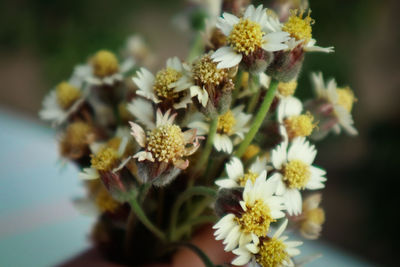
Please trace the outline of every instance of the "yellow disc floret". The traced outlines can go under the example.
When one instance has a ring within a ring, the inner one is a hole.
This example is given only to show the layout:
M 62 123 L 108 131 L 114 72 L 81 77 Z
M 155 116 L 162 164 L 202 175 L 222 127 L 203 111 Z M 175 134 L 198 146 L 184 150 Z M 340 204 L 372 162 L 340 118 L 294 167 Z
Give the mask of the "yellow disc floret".
M 296 10 L 291 10 L 291 14 L 287 22 L 283 25 L 282 30 L 289 33 L 291 36 L 297 40 L 302 40 L 306 43 L 308 43 L 312 37 L 312 29 L 311 25 L 315 22 L 314 21 L 310 16 L 310 11 L 309 11 L 307 16 L 303 18 L 304 11 L 301 11 L 300 13 Z
M 259 24 L 248 19 L 241 18 L 239 22 L 233 26 L 233 28 L 228 38 L 228 42 L 231 46 L 236 52 L 241 53 L 248 55 L 255 51 L 255 49 L 262 46 L 263 42 L 263 36 L 264 34 Z
M 259 175 L 250 171 L 248 171 L 243 177 L 239 178 L 239 182 L 238 180 L 240 186 L 244 187 L 246 184 L 247 180 L 253 181 L 251 182 L 254 184 L 258 176 Z
M 105 188 L 102 184 L 101 187 L 97 193 L 95 199 L 96 204 L 100 210 L 100 211 L 105 212 L 114 212 L 119 206 L 120 205 L 119 202 L 117 202 Z
M 63 109 L 67 109 L 73 105 L 75 101 L 81 97 L 81 91 L 67 82 L 62 82 L 56 86 L 56 94 L 58 103 Z
M 212 61 L 211 57 L 207 54 L 206 54 L 194 63 L 192 71 L 194 80 L 198 83 L 200 84 L 207 85 L 219 85 L 228 75 L 228 71 L 225 69 L 218 69 L 216 63 Z
M 289 260 L 289 256 L 286 250 L 286 245 L 281 240 L 274 238 L 270 238 L 272 239 L 262 241 L 259 246 L 259 251 L 257 255 L 256 256 L 257 261 L 261 266 L 266 267 L 273 267 L 282 266 L 283 262 Z
M 249 160 L 253 158 L 255 156 L 260 152 L 260 147 L 256 145 L 252 144 L 246 148 L 246 149 L 242 157 L 245 160 Z
M 289 138 L 301 137 L 305 137 L 310 136 L 312 132 L 316 125 L 317 124 L 313 123 L 314 118 L 313 117 L 310 113 L 294 116 L 288 117 L 290 118 L 285 119 L 284 124 L 286 128 Z
M 281 95 L 285 97 L 286 97 L 290 96 L 294 94 L 297 87 L 297 81 L 295 80 L 293 80 L 289 82 L 280 82 L 278 85 L 278 90 Z
M 261 236 L 265 236 L 269 229 L 271 223 L 277 221 L 272 218 L 270 211 L 270 208 L 261 200 L 256 200 L 253 205 L 246 205 L 247 210 L 243 213 L 241 217 L 236 219 L 241 228 L 243 232 L 248 234 L 253 233 L 260 237 Z
M 151 131 L 147 132 L 147 145 L 146 149 L 151 152 L 153 156 L 156 160 L 160 162 L 173 163 L 180 159 L 184 156 L 185 152 L 185 143 L 184 136 L 180 127 L 176 125 L 166 124 L 167 125 L 162 125 Z
M 65 139 L 66 143 L 67 142 L 72 146 L 79 146 L 86 145 L 88 141 L 88 135 L 92 133 L 93 129 L 92 128 L 89 124 L 82 122 L 75 122 L 68 125 L 66 132 Z
M 236 120 L 231 110 L 228 110 L 226 113 L 218 117 L 217 130 L 220 133 L 229 135 L 233 134 L 233 128 L 236 124 Z
M 307 222 L 308 221 L 314 223 L 318 225 L 322 225 L 324 223 L 325 219 L 325 213 L 323 209 L 321 208 L 314 208 L 316 209 L 312 209 L 305 212 L 307 213 L 305 214 Z
M 101 148 L 99 152 L 94 155 L 90 156 L 92 157 L 91 162 L 91 166 L 97 170 L 102 171 L 110 171 L 114 168 L 115 168 L 118 162 L 119 157 L 117 152 L 114 148 L 106 146 L 107 147 Z
M 351 112 L 354 102 L 356 102 L 356 99 L 353 92 L 349 87 L 344 87 L 346 88 L 337 88 L 336 90 L 338 97 L 337 104 L 341 106 L 347 110 L 349 112 Z
M 97 76 L 102 78 L 117 73 L 119 69 L 119 66 L 118 61 L 116 57 L 112 52 L 105 50 L 99 50 L 94 56 L 91 61 L 93 68 L 93 73 Z
M 291 188 L 304 189 L 310 178 L 311 173 L 309 165 L 306 164 L 300 160 L 293 160 L 291 161 L 285 165 L 284 170 L 284 177 L 283 179 L 289 188 Z
M 155 92 L 158 97 L 168 99 L 174 99 L 179 97 L 179 93 L 178 93 L 173 90 L 174 88 L 170 86 L 173 83 L 179 80 L 182 76 L 182 74 L 176 70 L 172 68 L 168 67 L 159 71 L 156 75 L 155 80 L 154 86 L 153 87 Z

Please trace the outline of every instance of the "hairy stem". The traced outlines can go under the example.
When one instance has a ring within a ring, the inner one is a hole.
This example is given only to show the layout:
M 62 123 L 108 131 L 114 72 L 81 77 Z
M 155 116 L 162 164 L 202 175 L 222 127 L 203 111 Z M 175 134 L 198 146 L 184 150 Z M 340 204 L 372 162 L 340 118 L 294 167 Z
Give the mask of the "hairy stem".
M 200 158 L 196 166 L 196 172 L 201 171 L 199 170 L 204 169 L 207 167 L 207 163 L 209 159 L 210 154 L 211 154 L 215 136 L 217 131 L 218 119 L 218 117 L 216 117 L 211 120 L 208 136 L 204 149 Z

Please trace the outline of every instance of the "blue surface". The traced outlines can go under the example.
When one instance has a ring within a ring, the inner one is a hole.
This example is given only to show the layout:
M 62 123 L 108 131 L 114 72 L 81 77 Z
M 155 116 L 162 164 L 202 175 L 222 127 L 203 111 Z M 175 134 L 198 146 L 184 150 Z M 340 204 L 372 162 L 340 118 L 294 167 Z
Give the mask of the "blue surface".
M 0 164 L 0 266 L 52 266 L 65 260 L 89 247 L 87 236 L 94 219 L 81 215 L 75 210 L 71 203 L 72 198 L 83 194 L 83 190 L 77 177 L 77 170 L 71 166 L 67 166 L 62 172 L 60 164 L 56 164 L 58 157 L 54 134 L 51 130 L 33 122 L 0 109 Z M 310 241 L 301 246 L 302 255 L 310 255 L 322 253 L 323 257 L 306 266 L 322 266 L 326 267 L 349 266 L 373 266 L 320 241 Z

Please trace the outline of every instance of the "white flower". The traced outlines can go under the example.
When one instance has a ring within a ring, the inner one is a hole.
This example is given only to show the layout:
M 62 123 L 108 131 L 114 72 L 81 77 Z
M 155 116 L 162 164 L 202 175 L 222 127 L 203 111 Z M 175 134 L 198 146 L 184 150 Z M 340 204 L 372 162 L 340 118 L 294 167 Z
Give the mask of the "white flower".
M 264 237 L 268 232 L 271 223 L 285 216 L 282 211 L 284 207 L 282 198 L 274 195 L 277 185 L 277 181 L 274 179 L 270 179 L 266 180 L 266 171 L 263 171 L 256 180 L 254 184 L 249 180 L 247 182 L 242 195 L 243 200 L 239 202 L 240 208 L 239 214 L 228 213 L 223 217 L 214 225 L 216 240 L 224 240 L 223 243 L 226 251 L 230 251 L 234 249 L 238 246 L 242 246 L 248 243 L 252 240 L 260 237 Z
M 289 39 L 289 34 L 281 31 L 271 32 L 266 9 L 261 5 L 256 8 L 251 4 L 246 10 L 243 17 L 239 18 L 229 13 L 224 13 L 222 18 L 219 18 L 217 22 L 217 26 L 227 38 L 228 42 L 228 46 L 220 47 L 212 56 L 213 60 L 219 63 L 217 68 L 229 68 L 238 65 L 244 56 L 248 56 L 257 50 L 260 49 L 271 52 L 282 50 L 287 48 L 287 45 L 282 43 Z
M 287 142 L 284 142 L 272 151 L 271 158 L 272 164 L 276 172 L 271 176 L 279 180 L 277 191 L 277 195 L 282 195 L 285 200 L 286 209 L 290 215 L 299 215 L 302 211 L 302 199 L 300 191 L 304 189 L 314 190 L 324 188 L 323 182 L 326 181 L 325 175 L 326 171 L 312 165 L 317 152 L 314 146 L 309 143 L 304 137 L 297 137 L 292 142 L 289 148 Z
M 243 165 L 239 158 L 233 157 L 226 165 L 226 170 L 228 177 L 216 181 L 215 183 L 219 186 L 223 188 L 244 187 L 247 181 L 250 180 L 254 183 L 256 179 L 261 173 L 267 169 L 267 161 L 265 157 L 261 159 L 257 158 L 255 162 L 251 165 L 246 173 L 244 171 Z
M 300 254 L 300 251 L 297 247 L 304 243 L 300 241 L 287 241 L 288 237 L 282 235 L 287 225 L 288 221 L 286 218 L 285 220 L 271 238 L 254 238 L 252 242 L 244 246 L 239 247 L 232 252 L 238 256 L 232 262 L 233 265 L 244 265 L 252 261 L 252 266 L 260 265 L 263 267 L 294 266 L 294 264 L 291 258 Z
M 187 77 L 185 67 L 177 57 L 167 59 L 166 67 L 158 72 L 155 76 L 145 68 L 141 68 L 137 73 L 137 76 L 133 78 L 134 83 L 140 88 L 136 93 L 152 101 L 157 104 L 161 103 L 165 103 L 172 106 L 175 109 L 185 108 L 191 101 L 191 97 L 188 91 L 190 84 L 189 78 Z
M 325 220 L 325 213 L 323 209 L 319 207 L 321 200 L 321 194 L 314 194 L 307 197 L 303 202 L 303 211 L 301 215 L 295 220 L 297 221 L 298 219 L 299 229 L 302 236 L 308 239 L 317 239 L 320 234 L 322 229 L 322 225 Z
M 157 110 L 156 123 L 154 128 L 149 128 L 149 130 L 146 134 L 141 126 L 135 123 L 130 122 L 132 132 L 131 133 L 137 142 L 144 150 L 138 152 L 133 157 L 138 159 L 138 161 L 143 161 L 147 160 L 151 162 L 155 162 L 171 164 L 180 169 L 186 169 L 189 164 L 189 160 L 183 158 L 193 154 L 199 147 L 197 132 L 195 129 L 188 130 L 183 133 L 179 126 L 173 123 L 177 114 L 172 114 L 170 117 L 171 110 L 169 110 L 163 115 L 160 110 Z
M 335 117 L 337 118 L 338 122 L 333 128 L 334 132 L 339 134 L 343 128 L 348 134 L 353 135 L 357 135 L 358 133 L 354 126 L 354 122 L 351 114 L 352 106 L 356 100 L 353 93 L 350 88 L 338 88 L 335 79 L 331 79 L 325 84 L 322 73 L 312 73 L 311 78 L 313 85 L 314 90 L 317 97 L 326 100 L 333 105 L 334 113 Z
M 280 100 L 277 111 L 277 118 L 280 125 L 280 132 L 283 137 L 285 142 L 294 138 L 299 137 L 305 137 L 310 136 L 316 126 L 317 125 L 313 122 L 314 118 L 309 112 L 302 114 L 303 108 L 303 104 L 297 97 L 289 96 Z
M 235 135 L 242 139 L 244 138 L 244 134 L 249 130 L 247 124 L 252 116 L 243 112 L 244 105 L 235 107 L 234 109 L 228 111 L 222 115 L 218 116 L 217 132 L 214 139 L 214 146 L 217 151 L 222 151 L 230 154 L 232 152 L 234 143 L 230 138 Z M 197 129 L 199 135 L 208 134 L 209 130 L 209 123 L 204 121 L 194 121 L 189 123 L 188 127 Z
M 83 105 L 89 93 L 89 88 L 83 88 L 83 81 L 74 75 L 73 75 L 68 82 L 62 82 L 45 97 L 43 101 L 43 107 L 39 114 L 40 118 L 51 122 L 53 126 L 58 126 L 63 123 Z
M 126 73 L 131 70 L 135 63 L 131 58 L 124 60 L 120 66 L 118 60 L 112 52 L 105 50 L 100 50 L 94 55 L 88 64 L 82 65 L 77 66 L 75 70 L 77 75 L 89 83 L 93 85 L 102 86 L 100 85 L 110 86 L 114 85 L 114 84 L 123 80 Z

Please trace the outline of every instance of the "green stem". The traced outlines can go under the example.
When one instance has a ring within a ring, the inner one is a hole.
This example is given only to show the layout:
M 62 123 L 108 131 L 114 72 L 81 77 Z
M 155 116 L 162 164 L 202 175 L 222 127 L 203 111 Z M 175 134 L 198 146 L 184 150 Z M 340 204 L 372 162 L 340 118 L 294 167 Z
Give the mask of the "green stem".
M 261 90 L 260 86 L 259 79 L 258 75 L 253 75 L 249 81 L 250 85 L 249 83 L 250 92 L 251 90 L 253 93 L 251 98 L 247 107 L 247 113 L 253 113 L 253 112 L 256 107 L 259 100 L 261 94 Z
M 217 131 L 218 121 L 218 117 L 216 117 L 211 120 L 208 136 L 204 149 L 200 158 L 196 166 L 196 172 L 200 171 L 202 169 L 206 168 L 206 165 L 209 159 L 210 154 L 211 154 L 215 136 Z
M 192 227 L 198 224 L 209 223 L 215 223 L 215 222 L 217 219 L 217 217 L 213 215 L 209 215 L 211 216 L 202 216 L 194 218 L 190 220 L 189 220 L 177 228 L 175 233 L 177 241 L 178 240 L 186 233 L 186 232 L 191 230 Z
M 240 157 L 243 155 L 246 149 L 250 144 L 253 140 L 256 134 L 261 126 L 264 119 L 268 112 L 275 95 L 277 88 L 279 82 L 277 80 L 273 79 L 272 79 L 267 93 L 253 121 L 253 122 L 249 131 L 246 135 L 244 140 L 243 140 L 235 154 L 235 156 Z
M 176 236 L 175 232 L 179 214 L 179 211 L 184 202 L 188 199 L 195 195 L 201 195 L 215 197 L 217 192 L 213 189 L 203 186 L 195 186 L 190 188 L 189 188 L 181 194 L 179 196 L 173 206 L 171 211 L 170 224 L 170 237 L 171 241 L 176 240 Z
M 162 241 L 165 242 L 167 241 L 166 235 L 150 221 L 139 204 L 136 198 L 132 198 L 134 199 L 131 199 L 130 204 L 132 209 L 135 213 L 138 219 L 142 222 L 144 226 L 146 226 L 148 230 L 149 230 L 157 237 Z
M 235 86 L 234 90 L 232 94 L 231 106 L 233 106 L 240 92 L 242 82 L 243 78 L 243 71 L 239 69 L 237 74 L 236 77 L 235 82 Z

